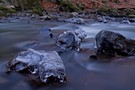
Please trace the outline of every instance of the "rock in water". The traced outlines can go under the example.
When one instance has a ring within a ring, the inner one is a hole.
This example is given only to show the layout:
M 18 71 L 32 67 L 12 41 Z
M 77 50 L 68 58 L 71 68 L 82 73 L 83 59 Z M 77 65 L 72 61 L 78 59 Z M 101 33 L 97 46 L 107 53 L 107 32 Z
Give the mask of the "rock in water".
M 41 28 L 41 32 L 40 30 L 41 35 L 46 37 L 51 36 L 49 37 L 53 38 L 53 36 L 52 32 L 50 28 L 43 28 L 42 30 Z
M 84 31 L 80 30 L 75 30 L 73 31 L 68 31 L 61 33 L 58 37 L 57 42 L 57 46 L 61 47 L 63 49 L 74 49 L 78 51 L 80 47 L 81 41 L 83 41 L 86 37 L 87 35 Z
M 43 51 L 38 51 L 33 49 L 29 49 L 29 50 L 21 52 L 9 63 L 9 66 L 11 70 L 20 71 L 24 71 L 24 70 L 28 71 L 32 74 L 35 74 L 39 76 L 42 83 L 43 82 L 47 84 L 50 83 L 64 83 L 66 80 L 65 68 L 64 66 L 61 58 L 56 51 L 52 51 L 46 52 L 42 50 Z
M 78 24 L 84 24 L 84 19 L 80 18 L 71 18 L 64 21 L 66 21 L 66 22 Z
M 118 33 L 113 32 L 104 30 L 101 31 L 97 34 L 95 40 L 96 38 L 96 43 L 97 49 L 96 54 L 99 55 L 111 56 L 120 55 L 125 56 L 123 55 L 128 55 L 127 48 L 127 42 L 126 44 L 127 39 L 122 35 Z
M 127 39 L 126 43 L 127 45 L 127 49 L 128 55 L 135 55 L 135 40 Z
M 80 45 L 80 39 L 74 34 L 76 33 L 68 32 L 64 32 L 66 33 L 61 33 L 58 37 L 57 42 L 56 42 L 58 47 L 60 47 L 60 48 L 65 50 L 66 49 L 79 49 Z

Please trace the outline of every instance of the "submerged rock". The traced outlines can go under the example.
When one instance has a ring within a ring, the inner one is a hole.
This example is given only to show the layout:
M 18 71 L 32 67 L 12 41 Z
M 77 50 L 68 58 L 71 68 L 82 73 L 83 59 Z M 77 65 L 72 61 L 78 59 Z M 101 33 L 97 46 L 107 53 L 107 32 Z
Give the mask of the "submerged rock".
M 52 83 L 64 83 L 66 80 L 65 68 L 64 66 L 61 58 L 56 51 L 51 51 L 47 52 L 43 51 L 44 50 L 39 51 L 32 49 L 28 49 L 30 50 L 20 52 L 13 60 L 9 62 L 9 67 L 11 70 L 20 71 L 27 71 L 31 73 L 31 74 L 38 75 L 40 78 L 41 82 L 43 82 L 47 84 Z
M 40 32 L 42 36 L 46 37 L 51 36 L 49 37 L 53 38 L 53 36 L 52 32 L 50 28 L 42 28 Z
M 78 51 L 79 51 L 81 42 L 85 39 L 87 35 L 84 31 L 80 30 L 76 30 L 74 31 L 68 31 L 64 32 L 59 35 L 56 44 L 57 42 L 57 46 L 61 47 L 63 49 L 74 49 Z

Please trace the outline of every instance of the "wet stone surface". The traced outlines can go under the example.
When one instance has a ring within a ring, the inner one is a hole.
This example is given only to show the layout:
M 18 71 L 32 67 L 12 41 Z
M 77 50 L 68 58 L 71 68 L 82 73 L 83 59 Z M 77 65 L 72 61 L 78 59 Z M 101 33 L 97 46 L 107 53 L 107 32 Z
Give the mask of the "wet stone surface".
M 118 33 L 113 32 L 111 31 L 103 30 L 101 31 L 97 34 L 95 38 L 96 40 L 96 45 L 97 49 L 96 54 L 100 56 L 115 56 L 119 55 L 122 56 L 135 55 L 135 50 L 134 52 L 135 48 L 135 40 L 133 40 L 125 39 L 127 38 L 122 35 Z

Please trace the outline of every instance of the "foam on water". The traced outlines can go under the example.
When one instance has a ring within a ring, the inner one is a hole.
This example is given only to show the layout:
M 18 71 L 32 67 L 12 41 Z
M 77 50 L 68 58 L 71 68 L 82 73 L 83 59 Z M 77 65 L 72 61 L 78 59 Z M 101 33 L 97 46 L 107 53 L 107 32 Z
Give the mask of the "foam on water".
M 135 25 L 133 24 L 127 24 L 113 23 L 95 23 L 90 25 L 84 26 L 79 26 L 80 29 L 84 31 L 88 34 L 87 37 L 88 38 L 94 38 L 97 33 L 102 30 L 109 30 L 114 31 L 120 33 L 128 38 L 134 39 L 135 38 L 135 34 L 134 31 Z

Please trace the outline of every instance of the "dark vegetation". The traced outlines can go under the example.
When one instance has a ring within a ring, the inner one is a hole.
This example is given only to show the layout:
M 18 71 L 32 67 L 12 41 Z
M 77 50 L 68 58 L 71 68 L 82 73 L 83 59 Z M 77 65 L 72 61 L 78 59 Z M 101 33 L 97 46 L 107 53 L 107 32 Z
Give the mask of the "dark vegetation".
M 45 10 L 41 7 L 40 2 L 40 0 L 7 0 L 3 1 L 5 0 L 0 0 L 0 3 L 4 5 L 2 5 L 0 7 L 0 16 L 5 16 L 9 15 L 13 13 L 15 13 L 19 11 L 23 11 L 22 12 L 26 10 L 32 10 L 33 13 L 40 15 L 42 15 L 43 10 Z M 5 6 L 6 4 L 7 5 L 10 4 L 14 6 L 15 7 L 9 8 Z
M 14 8 L 8 8 L 4 6 L 0 5 L 0 12 L 0 16 L 6 16 L 19 11 L 31 10 L 32 12 L 41 16 L 43 15 L 43 11 L 45 11 L 41 5 L 41 1 L 43 0 L 0 0 L 0 4 L 2 3 L 6 3 L 7 2 L 14 6 Z M 120 3 L 120 0 L 102 0 L 103 5 L 99 8 L 96 7 L 97 2 L 96 0 L 92 2 L 92 6 L 93 6 L 92 10 L 95 10 L 96 14 L 103 15 L 107 15 L 117 17 L 133 17 L 134 19 L 135 15 L 135 9 L 131 9 L 129 8 L 125 9 L 121 9 L 113 8 L 111 6 L 110 7 L 108 3 L 111 2 L 118 4 Z M 46 0 L 49 1 L 53 3 L 58 4 L 58 8 L 56 8 L 60 11 L 65 12 L 79 12 L 85 10 L 85 6 L 81 3 L 73 3 L 72 0 Z M 123 0 L 127 3 L 128 3 L 128 0 Z
M 126 17 L 135 18 L 135 9 L 129 9 L 131 8 L 123 9 L 119 9 L 113 8 L 106 6 L 102 6 L 104 7 L 100 7 L 97 11 L 98 14 L 101 15 L 107 15 L 115 17 Z
M 83 10 L 84 8 L 85 7 L 81 4 L 74 4 L 69 0 L 64 0 L 66 1 L 62 0 L 58 3 L 60 4 L 59 10 L 61 11 L 72 12 L 77 11 L 75 12 Z

